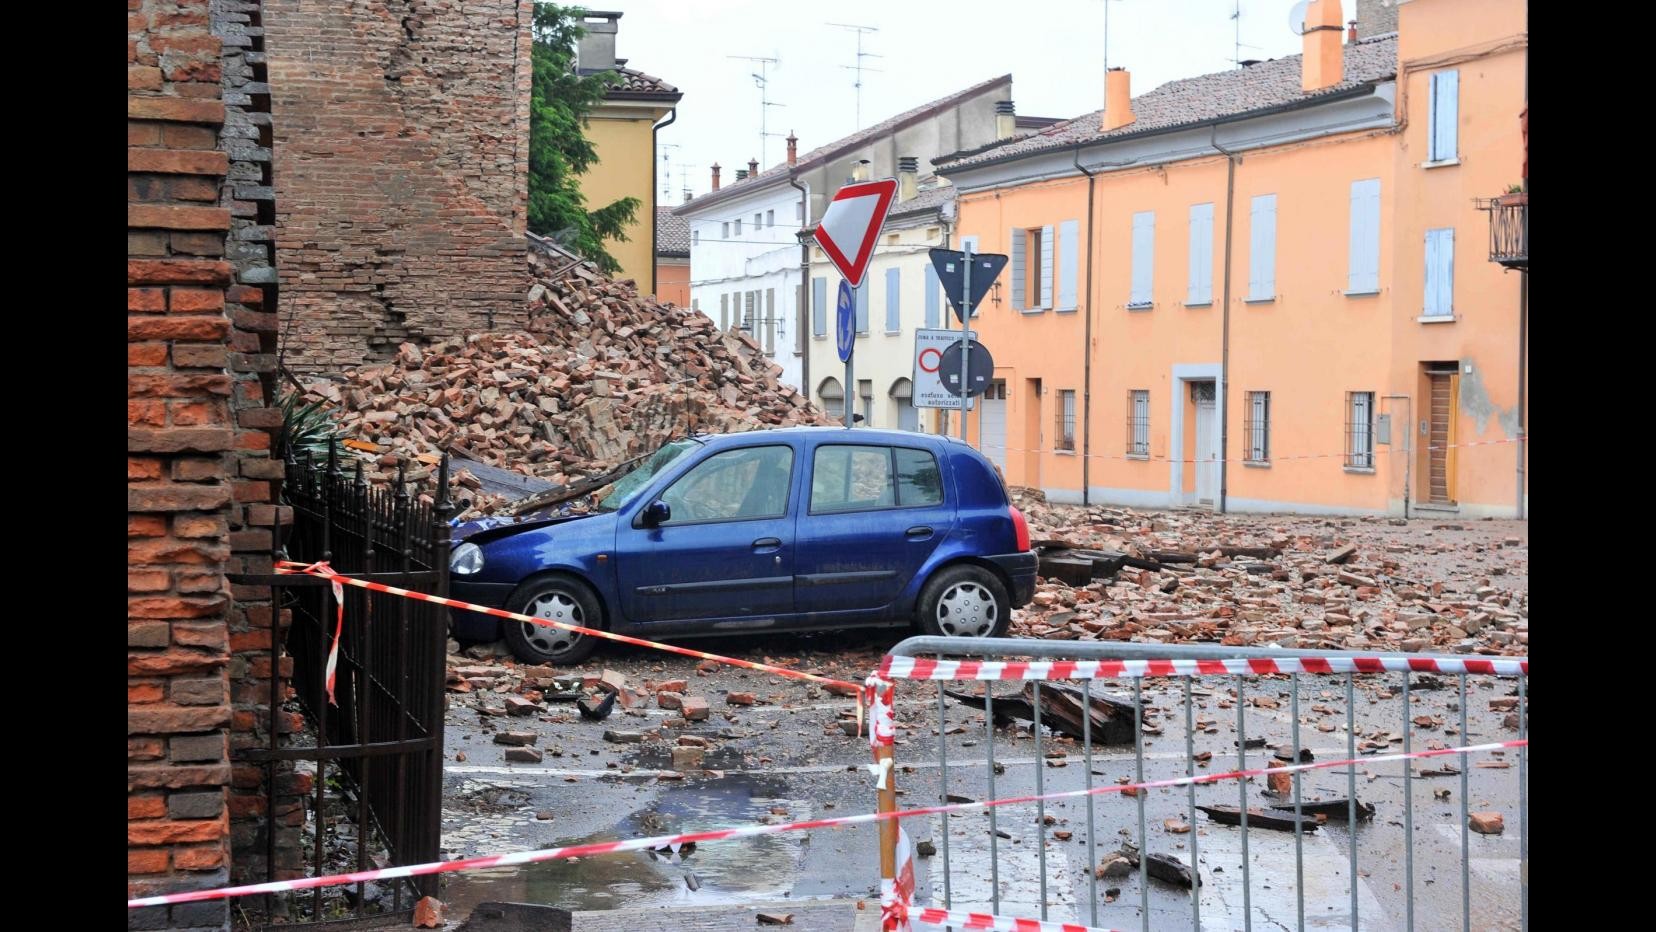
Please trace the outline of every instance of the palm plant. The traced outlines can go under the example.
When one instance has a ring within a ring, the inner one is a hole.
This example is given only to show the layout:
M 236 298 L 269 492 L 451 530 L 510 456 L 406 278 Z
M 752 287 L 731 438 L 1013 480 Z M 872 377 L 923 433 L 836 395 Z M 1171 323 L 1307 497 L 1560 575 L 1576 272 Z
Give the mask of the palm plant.
M 272 456 L 280 460 L 306 451 L 315 459 L 326 455 L 330 446 L 338 437 L 333 412 L 324 407 L 325 402 L 320 400 L 306 405 L 300 392 L 294 391 L 283 396 L 280 403 L 283 414 L 283 423 L 276 437 Z

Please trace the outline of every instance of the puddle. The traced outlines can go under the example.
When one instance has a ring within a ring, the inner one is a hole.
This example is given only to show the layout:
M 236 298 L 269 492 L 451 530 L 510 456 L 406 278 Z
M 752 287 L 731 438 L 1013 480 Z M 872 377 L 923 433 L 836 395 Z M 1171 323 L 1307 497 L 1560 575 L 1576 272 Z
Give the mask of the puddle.
M 454 874 L 445 883 L 442 899 L 455 907 L 457 916 L 465 916 L 482 901 L 504 901 L 554 905 L 575 911 L 660 906 L 706 905 L 777 900 L 790 895 L 808 836 L 792 832 L 699 846 L 686 857 L 655 857 L 649 852 L 625 852 L 570 861 L 545 862 L 517 868 Z M 570 845 L 721 828 L 761 821 L 800 820 L 814 817 L 811 801 L 783 798 L 780 780 L 733 775 L 690 785 L 665 788 L 648 807 L 630 813 L 610 829 L 575 838 L 560 838 L 548 844 Z M 772 815 L 772 807 L 785 810 L 786 815 Z M 460 851 L 461 856 L 481 852 Z
M 706 750 L 699 765 L 686 769 L 692 771 L 705 769 L 720 770 L 733 770 L 743 768 L 745 764 L 743 752 L 732 744 L 725 744 Z M 628 757 L 625 762 L 643 770 L 674 770 L 670 748 L 649 746 Z

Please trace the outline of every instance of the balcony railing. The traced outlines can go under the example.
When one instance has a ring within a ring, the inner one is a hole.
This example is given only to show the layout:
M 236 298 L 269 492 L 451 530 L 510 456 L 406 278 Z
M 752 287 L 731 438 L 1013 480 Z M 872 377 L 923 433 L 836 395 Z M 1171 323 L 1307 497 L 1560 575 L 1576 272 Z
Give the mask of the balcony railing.
M 1527 192 L 1502 195 L 1494 198 L 1478 200 L 1478 208 L 1490 212 L 1490 260 L 1511 269 L 1527 270 Z

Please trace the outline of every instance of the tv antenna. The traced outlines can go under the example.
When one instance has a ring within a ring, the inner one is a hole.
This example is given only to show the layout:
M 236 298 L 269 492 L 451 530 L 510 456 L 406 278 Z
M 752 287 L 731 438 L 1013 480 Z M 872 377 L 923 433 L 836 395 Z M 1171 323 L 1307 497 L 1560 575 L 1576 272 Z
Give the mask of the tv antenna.
M 672 170 L 674 162 L 672 157 L 681 146 L 674 143 L 668 143 L 658 146 L 662 151 L 661 157 L 663 170 L 660 175 L 661 179 L 661 194 L 663 203 L 669 198 L 672 187 Z
M 847 70 L 853 70 L 856 74 L 854 85 L 856 92 L 855 129 L 862 129 L 860 114 L 861 94 L 863 83 L 862 76 L 864 71 L 882 74 L 881 70 L 868 67 L 863 64 L 863 58 L 884 57 L 875 53 L 871 53 L 863 51 L 863 38 L 865 34 L 879 31 L 877 27 L 853 24 L 827 23 L 829 25 L 854 31 L 857 36 L 857 50 L 854 66 L 839 66 Z
M 1103 55 L 1105 72 L 1108 73 L 1109 69 L 1108 61 L 1109 55 L 1109 13 L 1111 3 L 1120 1 L 1118 0 L 1103 0 L 1104 6 L 1104 46 Z
M 1239 69 L 1243 66 L 1243 61 L 1240 56 L 1240 49 L 1244 47 L 1256 50 L 1260 47 L 1241 43 L 1240 38 L 1240 10 L 1241 0 L 1235 0 L 1234 11 L 1230 18 L 1234 21 L 1234 46 L 1232 63 Z M 1303 9 L 1300 18 L 1303 22 Z
M 759 71 L 750 75 L 761 92 L 760 162 L 762 171 L 767 163 L 765 148 L 767 138 L 781 134 L 769 134 L 767 128 L 768 108 L 785 106 L 785 104 L 768 101 L 768 68 L 773 65 L 780 67 L 779 57 L 737 56 L 727 56 L 727 58 L 758 63 Z

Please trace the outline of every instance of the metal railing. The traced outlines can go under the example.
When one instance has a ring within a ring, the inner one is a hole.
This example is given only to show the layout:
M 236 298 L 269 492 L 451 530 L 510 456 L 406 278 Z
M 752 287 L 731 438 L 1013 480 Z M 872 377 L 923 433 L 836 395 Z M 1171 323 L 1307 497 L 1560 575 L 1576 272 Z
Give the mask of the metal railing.
M 1488 212 L 1490 219 L 1490 261 L 1498 263 L 1508 268 L 1527 270 L 1527 193 L 1478 200 L 1478 208 Z
M 1034 822 L 1023 821 L 1028 803 L 944 814 L 935 826 L 937 859 L 915 902 L 940 894 L 945 909 L 962 909 L 1118 928 L 1308 928 L 1528 928 L 1527 745 L 1518 745 L 1515 787 L 1506 750 L 1478 756 L 1452 749 L 1488 742 L 1491 731 L 1527 741 L 1527 658 L 1342 652 L 1187 645 L 917 637 L 895 645 L 881 669 L 884 680 L 937 679 L 936 793 L 940 806 L 964 800 L 957 790 L 978 790 L 986 800 L 1034 795 Z M 1480 801 L 1517 796 L 1517 851 L 1507 835 L 1471 835 L 1473 792 Z M 1262 792 L 1248 779 L 1203 780 L 1202 775 L 1257 769 L 1264 746 L 1278 743 L 1273 768 L 1310 760 L 1310 767 L 1268 777 Z M 1119 793 L 1094 779 L 1132 765 L 1120 783 L 1145 783 L 1147 759 L 1159 778 L 1184 785 Z M 1515 679 L 1515 695 L 1495 696 L 1488 714 L 1469 715 L 1468 678 L 1484 693 Z M 889 773 L 916 774 L 907 792 L 919 794 L 933 767 L 908 751 Z M 1099 885 L 1137 876 L 1137 917 L 1129 916 L 1126 894 Z M 1352 765 L 1366 756 L 1413 754 L 1423 741 L 1435 758 Z M 983 710 L 982 734 L 950 714 L 967 704 Z M 1084 882 L 1065 865 L 1076 847 L 1085 850 Z M 1123 682 L 1121 700 L 1099 694 L 1097 679 Z M 1029 722 L 1027 738 L 997 725 L 997 719 Z M 1008 680 L 1024 680 L 1021 694 L 996 694 L 995 686 Z M 1305 717 L 1328 744 L 1315 748 L 1305 741 Z M 1147 744 L 1179 738 L 1177 751 L 1147 751 Z M 948 679 L 967 688 L 987 680 L 982 697 L 951 688 Z M 977 845 L 974 821 L 986 814 L 986 842 Z M 1079 779 L 1068 766 L 1078 742 L 1083 772 Z M 1117 851 L 1102 839 L 1119 834 L 1133 837 Z M 983 759 L 961 758 L 980 736 Z M 929 662 L 940 658 L 982 658 L 982 664 Z M 1447 797 L 1458 797 L 1458 818 L 1448 822 Z M 1058 676 L 1081 681 L 1078 691 L 1052 681 Z M 896 787 L 887 786 L 881 807 L 893 806 Z M 1383 668 L 1461 673 L 1374 672 Z M 895 863 L 882 843 L 882 868 Z M 1235 741 L 1214 738 L 1224 724 Z M 1155 715 L 1171 699 L 1177 711 Z

